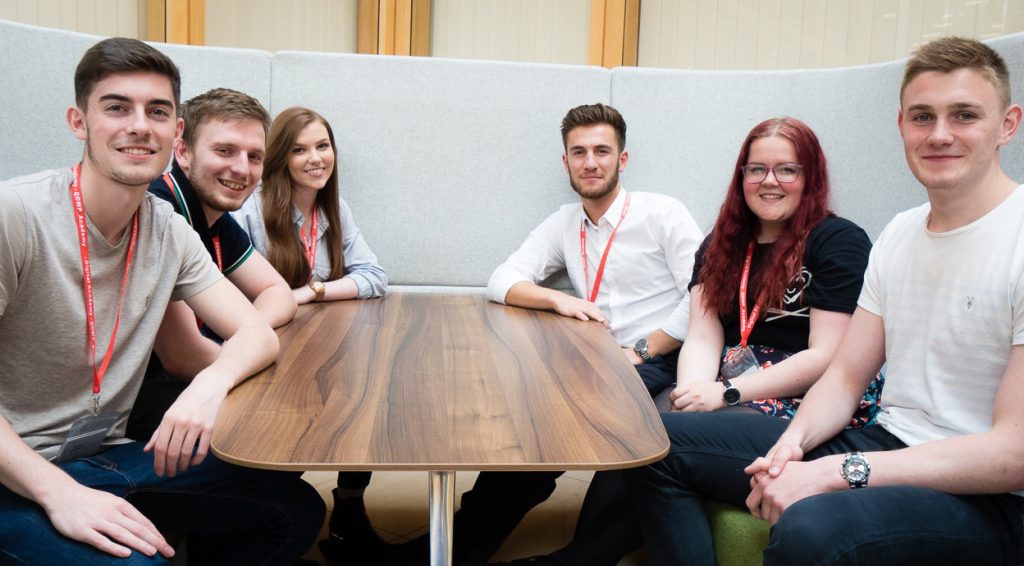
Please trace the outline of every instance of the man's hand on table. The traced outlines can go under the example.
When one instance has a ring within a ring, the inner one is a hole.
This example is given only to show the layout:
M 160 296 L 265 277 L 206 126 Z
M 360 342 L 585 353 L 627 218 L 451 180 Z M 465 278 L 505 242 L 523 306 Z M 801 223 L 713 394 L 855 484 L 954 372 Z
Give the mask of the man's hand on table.
M 607 317 L 595 304 L 585 300 L 562 293 L 558 293 L 556 297 L 552 299 L 553 307 L 556 312 L 564 316 L 578 319 L 584 321 L 594 320 L 603 324 L 606 328 L 610 328 L 610 323 Z

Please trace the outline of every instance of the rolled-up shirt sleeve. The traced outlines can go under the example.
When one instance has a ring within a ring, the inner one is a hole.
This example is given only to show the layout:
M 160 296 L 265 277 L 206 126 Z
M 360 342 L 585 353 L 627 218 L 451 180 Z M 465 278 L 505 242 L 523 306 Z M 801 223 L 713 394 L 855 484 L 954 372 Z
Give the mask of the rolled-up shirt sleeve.
M 556 272 L 565 268 L 563 233 L 560 225 L 562 211 L 556 211 L 535 229 L 530 234 L 520 247 L 503 263 L 497 267 L 490 277 L 487 286 L 488 300 L 505 305 L 505 299 L 511 287 L 522 281 L 537 283 L 543 281 Z
M 344 200 L 339 198 L 341 223 L 343 234 L 343 249 L 345 268 L 345 276 L 350 278 L 356 283 L 358 290 L 358 298 L 363 299 L 383 296 L 387 290 L 388 282 L 387 276 L 377 257 L 366 242 L 361 231 L 356 224 L 350 207 Z

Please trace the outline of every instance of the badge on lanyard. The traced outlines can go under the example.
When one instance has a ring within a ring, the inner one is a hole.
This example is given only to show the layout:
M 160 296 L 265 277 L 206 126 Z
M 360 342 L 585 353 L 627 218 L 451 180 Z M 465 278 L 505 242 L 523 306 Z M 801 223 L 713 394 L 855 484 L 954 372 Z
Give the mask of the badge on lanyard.
M 90 456 L 99 452 L 103 441 L 110 433 L 117 421 L 118 415 L 105 413 L 98 415 L 94 414 L 85 416 L 78 419 L 73 423 L 67 436 L 61 445 L 58 453 L 52 462 L 57 464 L 78 458 Z
M 754 242 L 749 242 L 739 287 L 739 308 L 741 341 L 739 345 L 729 348 L 724 355 L 720 371 L 723 378 L 732 379 L 748 373 L 759 371 L 761 367 L 748 344 L 749 337 L 757 321 L 761 308 L 759 303 L 747 314 L 747 286 L 754 248 Z
M 83 275 L 83 287 L 88 339 L 93 364 L 92 406 L 93 414 L 77 419 L 73 424 L 54 461 L 58 463 L 96 453 L 118 419 L 118 415 L 100 412 L 100 397 L 102 380 L 112 358 L 120 319 L 120 313 L 138 238 L 138 210 L 133 216 L 133 220 L 115 321 L 108 346 L 102 362 L 96 365 L 96 322 L 88 242 L 88 230 L 80 184 L 81 164 L 73 168 L 73 181 L 70 188 L 70 192 L 79 243 Z

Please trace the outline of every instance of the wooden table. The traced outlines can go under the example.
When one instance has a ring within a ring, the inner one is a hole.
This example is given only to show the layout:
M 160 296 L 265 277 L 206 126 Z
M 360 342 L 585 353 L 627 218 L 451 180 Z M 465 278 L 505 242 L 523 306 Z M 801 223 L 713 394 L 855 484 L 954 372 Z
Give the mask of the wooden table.
M 479 294 L 393 293 L 382 299 L 325 303 L 301 307 L 294 321 L 280 330 L 281 352 L 277 363 L 234 389 L 225 401 L 212 440 L 212 449 L 223 460 L 250 467 L 284 470 L 429 470 L 431 564 L 450 564 L 451 528 L 455 470 L 552 470 L 629 468 L 656 461 L 666 453 L 669 445 L 661 421 L 635 370 L 603 327 L 550 313 L 492 304 Z

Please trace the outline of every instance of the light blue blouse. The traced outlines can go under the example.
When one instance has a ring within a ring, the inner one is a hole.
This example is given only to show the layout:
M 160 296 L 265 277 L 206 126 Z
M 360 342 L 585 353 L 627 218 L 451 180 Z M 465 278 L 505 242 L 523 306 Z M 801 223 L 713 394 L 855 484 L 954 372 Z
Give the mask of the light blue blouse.
M 344 276 L 351 278 L 356 284 L 358 289 L 358 298 L 362 299 L 382 296 L 386 292 L 388 281 L 384 270 L 380 265 L 377 257 L 368 246 L 360 230 L 356 224 L 351 209 L 344 199 L 339 198 L 343 243 Z M 245 201 L 240 209 L 230 213 L 249 235 L 255 248 L 265 257 L 269 246 L 263 219 L 261 192 L 263 187 L 258 187 L 250 197 Z M 329 224 L 326 213 L 321 209 L 318 214 L 316 263 L 313 272 L 313 280 L 326 281 L 331 269 L 330 259 L 325 236 Z M 304 215 L 293 205 L 293 223 L 297 234 L 304 221 Z

